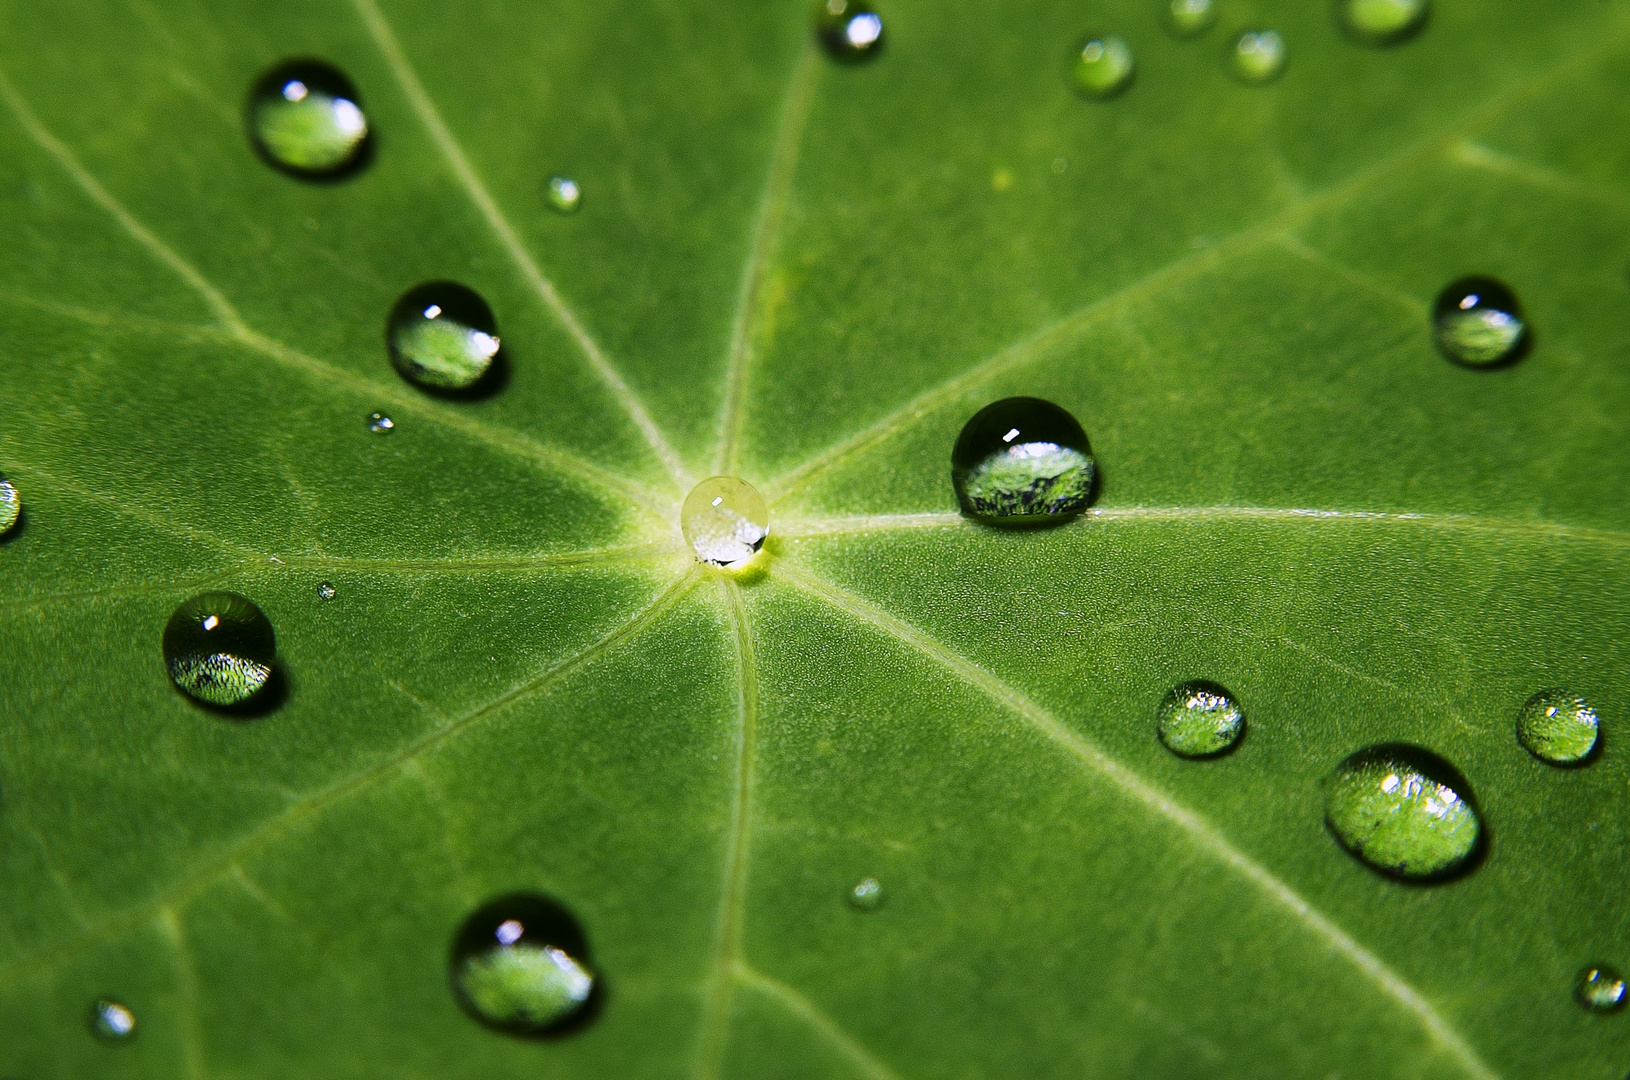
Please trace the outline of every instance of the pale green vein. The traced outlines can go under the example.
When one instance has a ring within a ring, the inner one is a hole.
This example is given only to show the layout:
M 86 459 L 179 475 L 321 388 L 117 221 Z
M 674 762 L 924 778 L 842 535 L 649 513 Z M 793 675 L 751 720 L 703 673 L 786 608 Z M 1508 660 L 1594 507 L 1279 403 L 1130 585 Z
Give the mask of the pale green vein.
M 479 178 L 413 69 L 390 26 L 374 0 L 352 0 L 357 11 L 423 126 L 446 158 L 453 173 L 523 275 L 574 340 L 590 364 L 637 427 L 682 494 L 691 487 L 687 471 L 638 398 L 539 267 Z
M 180 1040 L 183 1057 L 181 1075 L 188 1080 L 200 1080 L 208 1074 L 199 1025 L 199 997 L 197 971 L 181 920 L 173 905 L 164 905 L 159 910 L 157 917 L 159 928 L 170 943 L 174 958 L 176 989 L 181 1013 Z
M 822 1009 L 792 987 L 757 971 L 744 963 L 738 963 L 734 975 L 740 983 L 773 1002 L 820 1034 L 869 1080 L 903 1080 L 900 1074 L 891 1068 L 846 1031 Z
M 800 569 L 783 564 L 776 568 L 779 577 L 929 658 L 1023 719 L 1037 732 L 1182 833 L 1198 849 L 1255 885 L 1266 898 L 1284 909 L 1325 946 L 1348 961 L 1402 1009 L 1413 1016 L 1436 1046 L 1448 1054 L 1467 1075 L 1482 1080 L 1493 1080 L 1496 1076 L 1476 1052 L 1421 993 L 1260 863 L 1245 854 L 1204 818 L 1176 801 L 1087 740 L 1022 693 L 924 633 L 866 601 Z
M 384 557 L 314 556 L 282 556 L 280 562 L 289 567 L 342 571 L 404 573 L 448 573 L 461 574 L 540 571 L 544 570 L 658 561 L 676 561 L 684 555 L 671 542 L 655 541 L 609 548 L 509 557 L 459 556 L 433 559 Z
M 263 564 L 256 562 L 237 566 L 211 574 L 137 585 L 112 585 L 72 592 L 14 596 L 0 600 L 0 610 L 139 596 L 190 593 L 210 585 L 223 583 L 244 572 L 260 568 Z
M 1604 206 L 1619 213 L 1630 213 L 1630 195 L 1620 191 L 1591 183 L 1543 166 L 1519 159 L 1469 139 L 1452 147 L 1447 157 L 1454 163 L 1517 181 L 1522 184 L 1600 207 Z
M 1294 235 L 1286 234 L 1277 238 L 1276 243 L 1289 253 L 1314 267 L 1325 270 L 1359 288 L 1391 303 L 1423 325 L 1430 315 L 1430 307 L 1418 298 L 1344 263 L 1309 245 Z

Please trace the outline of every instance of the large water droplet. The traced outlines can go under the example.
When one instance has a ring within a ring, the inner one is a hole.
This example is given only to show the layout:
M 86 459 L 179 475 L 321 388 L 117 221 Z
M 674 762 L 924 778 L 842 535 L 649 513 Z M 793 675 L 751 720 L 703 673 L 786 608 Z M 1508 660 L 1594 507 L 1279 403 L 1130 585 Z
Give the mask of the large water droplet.
M 1129 85 L 1135 72 L 1135 61 L 1130 47 L 1121 37 L 1114 35 L 1095 35 L 1086 41 L 1077 55 L 1073 70 L 1073 76 L 1077 89 L 1087 97 L 1105 99 L 1115 96 Z
M 1608 1012 L 1618 1008 L 1624 1004 L 1627 994 L 1626 982 L 1616 968 L 1606 965 L 1597 965 L 1583 969 L 1578 975 L 1574 991 L 1575 999 L 1582 1007 L 1595 1012 Z
M 179 688 L 197 700 L 216 706 L 234 706 L 245 702 L 262 690 L 271 678 L 275 656 L 275 637 L 272 625 L 262 611 L 249 599 L 231 592 L 218 591 L 199 594 L 181 604 L 166 623 L 161 646 L 171 678 Z
M 93 1002 L 89 1017 L 89 1022 L 92 1033 L 104 1041 L 121 1042 L 130 1039 L 135 1033 L 137 1023 L 134 1011 L 116 1000 L 104 998 Z
M 1414 35 L 1425 23 L 1429 10 L 1428 0 L 1339 0 L 1338 11 L 1342 25 L 1353 38 L 1364 44 L 1383 45 L 1398 43 Z
M 1179 37 L 1193 37 L 1202 33 L 1214 24 L 1216 17 L 1216 7 L 1215 0 L 1170 0 L 1166 10 L 1168 27 Z
M 1599 719 L 1594 709 L 1582 698 L 1565 691 L 1553 689 L 1539 692 L 1530 698 L 1519 713 L 1516 728 L 1518 742 L 1538 759 L 1554 765 L 1569 765 L 1584 761 L 1596 747 L 1599 731 Z
M 372 412 L 367 420 L 369 430 L 376 434 L 387 434 L 394 430 L 395 424 L 391 417 L 381 412 Z
M 1238 703 L 1224 687 L 1206 680 L 1196 680 L 1181 684 L 1168 692 L 1157 710 L 1157 733 L 1162 743 L 1173 752 L 1183 757 L 1198 758 L 1218 755 L 1234 747 L 1243 735 L 1245 728 L 1245 716 Z
M 1249 84 L 1264 84 L 1280 76 L 1286 64 L 1286 47 L 1283 37 L 1275 30 L 1247 30 L 1237 38 L 1229 51 L 1229 67 L 1237 79 Z
M 957 439 L 952 456 L 952 481 L 963 513 L 986 521 L 1017 524 L 1043 523 L 1081 512 L 1090 502 L 1096 467 L 1086 435 L 1075 418 L 1059 406 L 1038 398 L 1014 397 L 989 404 L 968 421 Z
M 4 535 L 16 526 L 21 514 L 22 504 L 20 494 L 10 480 L 0 474 L 0 536 Z
M 875 877 L 865 877 L 859 881 L 849 890 L 848 899 L 853 906 L 864 911 L 873 911 L 880 907 L 883 901 L 884 895 L 880 882 Z
M 1469 784 L 1443 759 L 1418 747 L 1393 744 L 1361 750 L 1341 762 L 1324 781 L 1326 823 L 1340 842 L 1360 858 L 1381 871 L 1406 879 L 1424 880 L 1444 876 L 1464 865 L 1478 849 L 1482 836 L 1481 817 L 1473 804 Z
M 275 67 L 253 85 L 248 105 L 248 122 L 254 144 L 272 164 L 302 176 L 334 176 L 361 162 L 370 129 L 353 85 L 339 70 L 318 61 L 293 61 Z
M 1451 283 L 1439 296 L 1434 311 L 1436 339 L 1440 349 L 1449 358 L 1471 366 L 1489 366 L 1518 358 L 1527 340 L 1527 327 L 1521 316 L 1515 294 L 1501 282 L 1488 277 L 1474 276 Z
M 750 485 L 735 477 L 715 476 L 702 481 L 690 493 L 683 503 L 681 524 L 684 536 L 701 561 L 730 569 L 745 566 L 761 548 L 769 532 L 769 511 L 761 495 Z
M 597 977 L 589 966 L 586 940 L 576 920 L 560 904 L 536 894 L 515 894 L 490 902 L 468 917 L 453 942 L 449 975 L 456 998 L 473 1017 L 492 1027 L 515 1034 L 542 1035 L 562 1032 L 584 1018 L 597 984 Z
M 423 284 L 408 291 L 395 304 L 387 321 L 387 343 L 393 364 L 401 375 L 420 386 L 441 390 L 465 390 L 471 388 L 489 371 L 500 348 L 496 322 L 490 308 L 476 292 L 462 285 L 446 281 Z
M 551 207 L 562 214 L 572 214 L 579 208 L 581 200 L 581 191 L 579 185 L 572 179 L 561 176 L 554 176 L 547 183 L 547 198 Z
M 880 15 L 868 5 L 858 0 L 825 0 L 817 5 L 816 15 L 818 36 L 830 54 L 841 60 L 856 61 L 876 55 L 882 49 L 883 23 Z

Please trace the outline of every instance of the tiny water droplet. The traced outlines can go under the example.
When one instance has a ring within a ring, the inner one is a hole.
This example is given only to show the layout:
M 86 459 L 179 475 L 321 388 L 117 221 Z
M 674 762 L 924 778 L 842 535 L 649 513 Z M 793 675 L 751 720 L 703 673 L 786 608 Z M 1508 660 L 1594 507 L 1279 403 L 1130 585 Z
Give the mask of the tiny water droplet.
M 690 492 L 683 505 L 681 525 L 684 536 L 701 561 L 722 567 L 739 568 L 748 563 L 761 548 L 769 532 L 769 511 L 760 494 L 751 486 L 736 477 L 716 476 L 702 481 Z
M 848 899 L 853 906 L 864 911 L 874 911 L 882 904 L 884 896 L 880 882 L 875 877 L 865 877 L 859 881 L 849 890 Z
M 453 942 L 450 961 L 450 980 L 456 998 L 471 1016 L 496 1029 L 520 1035 L 542 1035 L 562 1032 L 587 1015 L 584 1011 L 596 989 L 597 977 L 589 965 L 587 944 L 580 926 L 567 910 L 553 900 L 534 894 L 515 894 L 489 902 L 467 918 Z
M 1083 44 L 1073 67 L 1073 76 L 1077 88 L 1083 95 L 1100 100 L 1112 97 L 1124 90 L 1131 82 L 1135 72 L 1135 61 L 1130 47 L 1122 37 L 1113 34 L 1092 36 Z
M 1211 27 L 1216 20 L 1216 7 L 1215 0 L 1170 0 L 1166 10 L 1168 27 L 1179 37 L 1196 37 Z
M 9 532 L 16 526 L 21 514 L 22 504 L 20 494 L 10 480 L 0 474 L 0 537 Z
M 89 1020 L 92 1033 L 102 1040 L 113 1042 L 120 1042 L 130 1039 L 135 1033 L 137 1021 L 132 1009 L 115 1000 L 104 998 L 92 1003 Z
M 372 412 L 368 418 L 368 427 L 370 431 L 379 434 L 386 434 L 392 431 L 395 426 L 394 421 L 386 414 L 379 412 Z
M 1051 166 L 1052 172 L 1056 175 L 1062 175 L 1068 170 L 1068 160 L 1064 157 L 1060 156 L 1053 159 Z
M 271 163 L 297 175 L 317 177 L 337 175 L 360 161 L 370 130 L 354 86 L 340 71 L 325 63 L 301 60 L 284 63 L 267 72 L 253 85 L 248 104 L 248 122 L 254 144 Z
M 876 55 L 882 49 L 883 23 L 880 15 L 868 5 L 858 0 L 823 0 L 817 5 L 816 16 L 817 34 L 829 53 L 840 60 L 857 61 Z
M 386 333 L 389 355 L 399 374 L 420 386 L 438 390 L 465 390 L 475 385 L 489 371 L 500 348 L 495 318 L 485 301 L 471 289 L 457 283 L 442 281 L 424 284 L 411 289 L 398 300 L 389 314 Z
M 1031 525 L 1079 513 L 1090 501 L 1096 468 L 1087 439 L 1076 419 L 1059 406 L 1041 399 L 1017 396 L 996 402 L 977 412 L 963 427 L 952 453 L 952 482 L 963 512 L 984 521 Z
M 1516 728 L 1517 737 L 1521 745 L 1541 761 L 1556 765 L 1576 764 L 1585 760 L 1595 748 L 1599 733 L 1599 718 L 1594 709 L 1582 698 L 1563 690 L 1554 689 L 1538 692 L 1530 698 L 1519 713 Z
M 1615 1010 L 1623 1005 L 1626 999 L 1627 989 L 1625 981 L 1617 969 L 1607 965 L 1598 965 L 1584 968 L 1577 977 L 1574 992 L 1575 999 L 1585 1009 L 1595 1012 L 1607 1012 Z
M 171 678 L 180 689 L 201 702 L 217 706 L 234 706 L 247 701 L 263 688 L 271 677 L 275 656 L 275 637 L 272 625 L 261 610 L 251 600 L 232 592 L 210 591 L 193 597 L 178 606 L 165 627 L 161 648 Z
M 1527 327 L 1520 313 L 1516 296 L 1506 285 L 1490 277 L 1473 276 L 1453 282 L 1440 293 L 1434 309 L 1434 324 L 1438 347 L 1449 358 L 1470 366 L 1488 366 L 1517 358 L 1527 339 Z
M 1342 26 L 1355 40 L 1367 45 L 1387 45 L 1399 43 L 1411 37 L 1424 26 L 1429 12 L 1429 0 L 1338 0 L 1338 11 Z
M 1445 876 L 1465 864 L 1475 853 L 1482 838 L 1482 820 L 1472 801 L 1469 784 L 1443 758 L 1417 747 L 1395 744 L 1364 749 L 1343 760 L 1324 781 L 1326 823 L 1339 841 L 1363 861 L 1384 872 L 1404 879 L 1423 880 Z
M 337 593 L 335 586 L 326 580 L 318 584 L 317 589 L 317 593 L 320 600 L 329 600 L 334 598 Z
M 579 185 L 572 179 L 558 175 L 550 178 L 547 187 L 547 198 L 551 207 L 562 214 L 572 214 L 579 208 L 581 200 L 581 191 Z
M 1216 756 L 1234 747 L 1245 732 L 1245 717 L 1242 709 L 1228 690 L 1216 683 L 1204 680 L 1194 680 L 1175 687 L 1166 694 L 1157 711 L 1157 733 L 1162 743 L 1172 752 L 1184 757 L 1197 758 Z
M 1229 67 L 1237 79 L 1249 84 L 1262 84 L 1272 81 L 1280 75 L 1286 65 L 1286 46 L 1283 38 L 1276 30 L 1247 30 L 1237 38 L 1229 50 Z

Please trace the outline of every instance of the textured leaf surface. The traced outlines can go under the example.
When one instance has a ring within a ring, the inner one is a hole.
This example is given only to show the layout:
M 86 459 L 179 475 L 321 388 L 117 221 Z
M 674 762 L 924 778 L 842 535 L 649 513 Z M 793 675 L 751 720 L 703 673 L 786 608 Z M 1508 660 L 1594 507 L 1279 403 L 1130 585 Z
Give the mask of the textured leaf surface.
M 1630 1061 L 1630 1016 L 1587 1016 L 1569 998 L 1583 964 L 1630 965 L 1624 727 L 1630 654 L 1626 410 L 1630 403 L 1630 13 L 1621 2 L 1441 1 L 1421 38 L 1389 51 L 1349 43 L 1321 3 L 1222 1 L 1219 27 L 1192 43 L 1162 33 L 1155 2 L 888 3 L 882 56 L 840 67 L 816 50 L 803 4 L 132 2 L 73 11 L 7 2 L 0 78 L 0 465 L 24 494 L 25 520 L 0 551 L 0 1073 L 25 1078 L 498 1077 L 1617 1077 Z M 447 945 L 467 911 L 516 889 L 553 894 L 581 918 L 610 993 L 597 1021 L 569 1039 L 521 1042 L 471 1023 L 446 988 Z M 1325 833 L 1318 780 L 1352 750 L 1390 740 L 1431 747 L 1471 779 L 1493 838 L 1485 863 L 1462 879 L 1423 889 L 1379 878 Z M 947 459 L 960 424 L 985 402 L 1020 392 L 1056 400 L 1084 423 L 1105 478 L 1095 510 L 1067 527 L 1011 535 L 957 518 Z M 311 184 L 270 170 L 247 145 L 242 96 L 271 63 L 322 56 L 355 80 L 378 138 L 372 163 L 345 182 Z M 287 697 L 253 720 L 205 713 L 167 683 L 158 638 L 173 606 L 207 584 L 251 595 L 276 624 Z M 508 381 L 484 400 L 432 399 L 394 376 L 381 337 L 386 311 L 409 286 L 462 280 L 498 314 Z M 702 573 L 681 545 L 676 508 L 690 481 L 725 470 L 759 485 L 774 506 L 768 568 L 741 580 Z M 1471 271 L 1510 281 L 1533 320 L 1537 347 L 1512 368 L 1472 372 L 1436 355 L 1426 321 L 1438 288 Z M 1217 761 L 1179 761 L 1154 739 L 1154 708 L 1171 685 L 1201 677 L 1230 686 L 1250 717 L 1243 747 Z M 1518 706 L 1552 685 L 1588 696 L 1605 716 L 1605 753 L 1584 769 L 1541 766 L 1512 737 Z M 1137 83 L 1112 103 L 1084 103 L 1067 88 L 1071 45 L 1107 27 L 1137 51 Z M 1255 23 L 1283 31 L 1291 65 L 1271 87 L 1231 83 L 1220 57 L 1228 34 Z M 140 1027 L 126 1045 L 95 1043 L 84 1017 L 100 994 L 131 1005 Z M 583 185 L 578 215 L 551 214 L 543 185 L 556 172 Z M 883 907 L 860 913 L 843 896 L 864 875 L 884 882 Z

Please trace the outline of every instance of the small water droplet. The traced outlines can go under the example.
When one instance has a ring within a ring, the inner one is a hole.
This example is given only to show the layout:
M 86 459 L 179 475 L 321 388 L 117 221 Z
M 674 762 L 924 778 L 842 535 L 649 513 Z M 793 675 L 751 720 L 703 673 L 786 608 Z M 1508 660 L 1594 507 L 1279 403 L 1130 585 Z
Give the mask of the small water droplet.
M 1276 30 L 1249 30 L 1239 36 L 1229 50 L 1229 67 L 1237 79 L 1249 84 L 1262 84 L 1272 81 L 1280 75 L 1286 65 L 1286 46 L 1283 38 Z
M 453 942 L 449 977 L 457 1000 L 474 1018 L 498 1030 L 526 1036 L 561 1033 L 583 1019 L 597 987 L 597 976 L 589 965 L 586 939 L 576 920 L 558 902 L 533 894 L 515 894 L 488 903 L 467 918 Z
M 16 526 L 21 514 L 22 506 L 20 494 L 9 479 L 0 474 L 0 537 L 9 532 Z
M 318 584 L 317 589 L 317 593 L 320 600 L 328 600 L 333 599 L 337 593 L 336 587 L 330 582 L 324 581 Z
M 1399 43 L 1411 37 L 1425 25 L 1429 11 L 1429 0 L 1339 0 L 1338 11 L 1342 26 L 1356 41 L 1371 45 L 1386 45 Z
M 716 476 L 702 481 L 688 495 L 682 507 L 682 532 L 698 558 L 704 562 L 727 568 L 738 568 L 746 565 L 762 547 L 769 530 L 769 511 L 760 494 L 751 486 L 736 477 Z
M 581 191 L 579 186 L 573 179 L 558 175 L 550 178 L 547 185 L 547 198 L 551 207 L 562 214 L 572 214 L 579 208 L 581 200 Z
M 113 999 L 103 998 L 92 1003 L 89 1020 L 92 1033 L 102 1040 L 113 1042 L 120 1042 L 130 1039 L 135 1033 L 137 1022 L 134 1012 L 125 1005 Z
M 1073 77 L 1077 88 L 1083 95 L 1100 100 L 1112 97 L 1124 90 L 1131 82 L 1135 72 L 1134 58 L 1130 47 L 1122 37 L 1111 35 L 1094 35 L 1085 42 L 1077 55 L 1073 70 Z
M 1489 366 L 1518 358 L 1527 340 L 1527 327 L 1520 313 L 1516 296 L 1506 285 L 1490 277 L 1474 276 L 1455 281 L 1441 292 L 1434 309 L 1434 324 L 1438 347 L 1449 358 L 1470 366 Z
M 1522 746 L 1540 760 L 1555 765 L 1570 765 L 1584 761 L 1595 748 L 1599 733 L 1599 718 L 1594 709 L 1582 698 L 1563 690 L 1552 689 L 1537 693 L 1530 698 L 1519 713 L 1516 728 L 1517 737 Z
M 1194 680 L 1175 687 L 1165 696 L 1157 711 L 1157 733 L 1161 741 L 1169 750 L 1183 757 L 1196 758 L 1216 756 L 1234 747 L 1244 734 L 1245 717 L 1242 709 L 1228 690 L 1216 683 L 1204 680 Z
M 1578 975 L 1574 991 L 1575 1000 L 1587 1010 L 1595 1012 L 1610 1012 L 1620 1007 L 1625 1003 L 1627 992 L 1626 982 L 1616 968 L 1606 965 L 1596 965 L 1583 969 Z
M 876 55 L 882 49 L 883 23 L 880 15 L 868 5 L 858 0 L 824 0 L 817 5 L 816 19 L 818 36 L 829 53 L 840 60 L 857 61 Z
M 1179 37 L 1195 37 L 1208 29 L 1214 24 L 1216 17 L 1216 7 L 1215 0 L 1169 0 L 1166 11 L 1168 28 Z
M 271 623 L 255 603 L 236 593 L 216 591 L 199 594 L 181 604 L 169 619 L 162 637 L 162 651 L 171 678 L 181 690 L 198 700 L 216 706 L 234 706 L 248 701 L 269 682 L 275 659 L 275 636 Z
M 1482 820 L 1472 801 L 1469 784 L 1441 757 L 1416 747 L 1392 743 L 1359 751 L 1341 762 L 1324 781 L 1326 823 L 1339 841 L 1363 861 L 1386 873 L 1405 879 L 1424 880 L 1445 876 L 1464 865 L 1477 850 L 1482 838 Z
M 283 63 L 262 76 L 252 87 L 248 105 L 248 123 L 254 144 L 271 163 L 294 174 L 305 176 L 333 176 L 360 162 L 369 134 L 369 126 L 354 87 L 342 73 L 326 63 L 302 60 Z
M 411 289 L 396 302 L 389 315 L 386 334 L 390 358 L 399 373 L 410 381 L 432 390 L 465 390 L 474 386 L 489 371 L 500 348 L 495 318 L 485 301 L 472 290 L 455 282 L 431 282 Z
M 874 911 L 882 904 L 884 896 L 880 882 L 875 877 L 865 877 L 856 883 L 848 893 L 849 902 L 855 907 L 864 911 Z
M 393 420 L 386 414 L 379 412 L 372 412 L 368 418 L 368 427 L 370 431 L 379 434 L 386 434 L 394 430 L 395 425 Z
M 957 439 L 952 456 L 952 481 L 963 512 L 981 520 L 1031 525 L 1079 513 L 1090 501 L 1096 468 L 1086 436 L 1075 418 L 1059 406 L 1038 398 L 1014 397 L 989 404 L 968 421 Z

